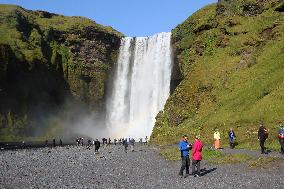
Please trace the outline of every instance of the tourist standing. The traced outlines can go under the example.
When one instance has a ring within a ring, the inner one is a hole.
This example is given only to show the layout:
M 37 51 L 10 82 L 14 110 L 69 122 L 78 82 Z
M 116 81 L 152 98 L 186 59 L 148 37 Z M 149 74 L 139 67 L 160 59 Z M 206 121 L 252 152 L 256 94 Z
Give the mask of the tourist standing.
M 22 141 L 22 148 L 25 148 L 25 141 Z
M 98 139 L 96 139 L 95 143 L 94 141 L 95 148 L 95 152 L 99 152 L 98 151 L 100 147 L 100 143 Z
M 146 135 L 145 139 L 145 143 L 146 145 L 148 141 L 148 137 Z
M 235 143 L 236 137 L 235 133 L 231 127 L 229 131 L 228 130 L 229 144 L 231 149 L 233 149 L 235 147 Z
M 134 138 L 132 138 L 129 143 L 130 144 L 131 152 L 134 152 L 134 146 L 135 142 Z
M 280 125 L 279 134 L 278 135 L 280 146 L 280 153 L 283 154 L 284 154 L 284 125 Z
M 179 173 L 180 176 L 184 176 L 183 175 L 184 170 L 186 170 L 186 173 L 184 177 L 187 177 L 189 174 L 189 167 L 190 163 L 189 156 L 189 148 L 190 146 L 188 142 L 188 138 L 187 135 L 183 135 L 181 140 L 179 144 L 179 148 L 181 153 L 181 158 L 182 162 L 181 163 L 181 167 Z
M 53 147 L 55 147 L 56 146 L 55 137 L 53 140 Z
M 201 137 L 197 136 L 195 137 L 195 141 L 193 145 L 192 152 L 192 175 L 194 175 L 194 177 L 200 177 L 200 163 L 202 159 L 202 154 L 201 154 L 203 146 L 202 141 L 201 143 L 200 138 Z
M 106 141 L 108 140 L 106 138 L 102 138 L 102 143 L 103 145 L 107 143 Z
M 90 139 L 88 139 L 87 144 L 87 149 L 89 149 L 89 151 L 92 144 L 92 140 Z
M 124 139 L 122 143 L 124 147 L 125 153 L 127 153 L 128 144 L 127 139 Z
M 92 142 L 90 138 L 88 141 L 88 146 L 91 146 Z
M 260 124 L 260 126 L 258 132 L 258 139 L 260 143 L 261 150 L 261 154 L 267 154 L 267 152 L 265 152 L 265 142 L 268 137 L 268 132 L 266 128 L 265 128 L 263 124 Z
M 111 139 L 109 137 L 108 142 L 109 146 L 111 143 Z
M 215 129 L 214 136 L 214 145 L 215 149 L 220 149 L 221 147 L 221 145 L 220 142 L 221 144 L 220 140 L 221 142 L 220 133 L 218 129 Z

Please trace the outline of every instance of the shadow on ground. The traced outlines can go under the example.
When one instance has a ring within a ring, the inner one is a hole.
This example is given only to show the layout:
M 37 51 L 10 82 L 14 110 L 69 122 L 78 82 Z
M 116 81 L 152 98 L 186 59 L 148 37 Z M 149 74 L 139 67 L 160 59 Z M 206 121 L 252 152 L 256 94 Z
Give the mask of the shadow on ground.
M 208 170 L 205 168 L 200 170 L 201 174 L 199 175 L 204 176 L 207 174 L 212 172 L 216 170 L 218 168 L 212 168 Z

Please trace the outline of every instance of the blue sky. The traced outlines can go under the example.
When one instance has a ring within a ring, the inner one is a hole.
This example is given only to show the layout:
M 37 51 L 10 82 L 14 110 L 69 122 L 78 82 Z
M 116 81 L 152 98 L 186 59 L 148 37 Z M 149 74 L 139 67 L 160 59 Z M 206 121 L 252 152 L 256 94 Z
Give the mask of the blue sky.
M 110 26 L 128 36 L 147 36 L 164 31 L 168 32 L 182 22 L 193 13 L 204 6 L 218 1 L 216 0 L 0 0 L 0 3 L 9 4 L 17 4 L 27 9 L 36 10 L 43 10 L 68 16 L 81 16 L 89 18 L 100 24 Z

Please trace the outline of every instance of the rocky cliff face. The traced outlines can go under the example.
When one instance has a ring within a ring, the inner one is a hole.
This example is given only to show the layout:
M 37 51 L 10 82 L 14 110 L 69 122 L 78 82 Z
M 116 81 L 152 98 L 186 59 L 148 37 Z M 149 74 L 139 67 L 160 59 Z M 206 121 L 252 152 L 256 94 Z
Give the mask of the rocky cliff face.
M 19 136 L 31 136 L 44 132 L 48 132 L 50 125 L 45 125 L 45 131 L 39 131 L 39 128 L 46 123 L 46 119 L 58 113 L 62 113 L 67 104 L 79 104 L 85 109 L 94 111 L 100 109 L 102 109 L 106 91 L 106 84 L 113 65 L 116 59 L 122 35 L 111 28 L 99 25 L 90 20 L 79 17 L 66 17 L 41 11 L 29 11 L 17 6 L 7 5 L 0 5 L 0 140 L 8 140 L 15 139 Z
M 213 4 L 201 9 L 175 28 L 172 32 L 172 41 L 175 54 L 175 59 L 181 74 L 181 81 L 168 100 L 163 111 L 158 114 L 151 140 L 155 143 L 161 144 L 177 142 L 182 134 L 187 133 L 191 135 L 201 134 L 203 140 L 211 145 L 212 140 L 212 130 L 216 127 L 222 131 L 222 138 L 227 138 L 226 132 L 230 127 L 234 128 L 237 134 L 239 143 L 244 147 L 255 146 L 258 125 L 261 121 L 269 128 L 272 136 L 276 136 L 277 125 L 284 120 L 283 94 L 284 87 L 283 83 L 284 59 L 284 37 L 283 33 L 284 29 L 283 1 L 277 0 L 250 1 L 234 0 L 220 0 L 217 4 Z M 276 138 L 272 138 L 268 141 L 272 149 L 277 143 Z

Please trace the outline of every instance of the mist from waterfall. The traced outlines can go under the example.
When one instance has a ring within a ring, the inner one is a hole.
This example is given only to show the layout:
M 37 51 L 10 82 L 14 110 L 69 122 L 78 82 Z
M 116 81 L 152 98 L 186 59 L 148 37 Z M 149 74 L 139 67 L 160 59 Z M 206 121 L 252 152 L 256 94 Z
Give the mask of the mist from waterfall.
M 107 108 L 106 123 L 111 137 L 119 138 L 124 137 L 145 138 L 145 136 L 150 136 L 155 122 L 155 117 L 159 111 L 161 111 L 169 95 L 170 89 L 170 83 L 172 63 L 171 50 L 171 33 L 160 33 L 150 37 L 135 37 L 137 38 L 128 37 L 122 38 L 119 55 L 112 83 L 112 89 L 110 92 L 107 102 Z

